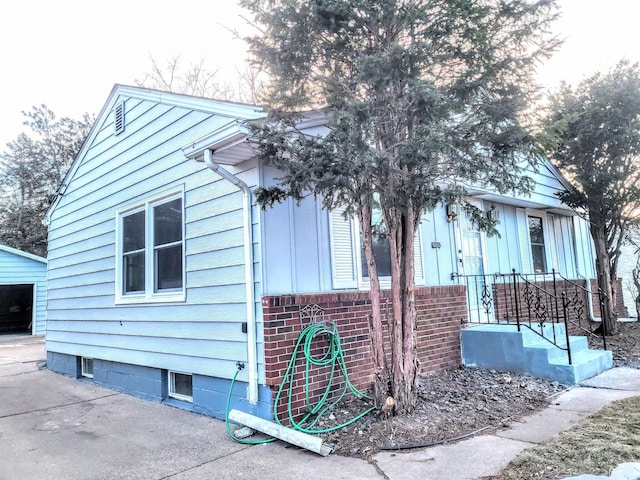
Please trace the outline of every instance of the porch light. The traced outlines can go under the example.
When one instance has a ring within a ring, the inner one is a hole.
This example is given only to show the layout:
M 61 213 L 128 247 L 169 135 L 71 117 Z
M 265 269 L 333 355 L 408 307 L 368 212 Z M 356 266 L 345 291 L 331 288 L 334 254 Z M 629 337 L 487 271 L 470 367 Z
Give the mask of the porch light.
M 490 209 L 485 213 L 487 213 L 487 217 L 489 221 L 498 221 L 499 219 L 499 212 L 495 207 L 493 204 Z
M 455 204 L 448 204 L 446 207 L 446 214 L 447 222 L 451 223 L 452 222 L 456 220 L 459 213 L 459 205 Z

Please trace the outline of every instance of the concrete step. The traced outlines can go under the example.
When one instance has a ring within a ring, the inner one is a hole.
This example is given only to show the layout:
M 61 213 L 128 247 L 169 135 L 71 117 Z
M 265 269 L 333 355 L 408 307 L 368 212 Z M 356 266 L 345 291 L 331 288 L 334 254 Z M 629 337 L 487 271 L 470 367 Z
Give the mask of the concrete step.
M 520 333 L 515 325 L 497 324 L 486 324 L 467 327 L 461 331 L 462 358 L 465 365 L 522 373 L 566 384 L 575 384 L 612 367 L 612 355 L 610 351 L 589 350 L 586 336 L 569 336 L 573 363 L 569 365 L 567 352 L 553 345 L 529 329 L 521 326 Z M 564 325 L 551 325 L 545 324 L 542 328 L 546 335 L 555 331 L 556 338 L 562 346 L 566 344 Z
M 544 361 L 552 361 L 558 358 L 563 358 L 567 356 L 566 345 L 566 337 L 558 340 L 558 346 L 557 346 L 539 336 L 539 341 L 535 343 L 523 345 L 525 349 L 530 349 L 530 351 L 535 357 L 539 357 Z M 588 349 L 588 341 L 586 337 L 580 336 L 570 336 L 569 339 L 572 355 Z
M 562 357 L 549 362 L 545 370 L 546 374 L 541 378 L 546 378 L 566 384 L 573 385 L 595 376 L 612 367 L 612 352 L 601 350 L 584 350 L 575 354 L 572 351 L 572 362 L 570 366 L 568 363 L 568 358 L 566 354 Z
M 566 341 L 566 329 L 563 324 L 553 323 L 547 323 L 540 327 L 537 323 L 530 326 L 526 324 L 521 324 L 521 330 L 523 333 L 524 343 L 525 345 L 530 343 L 534 344 L 540 342 L 541 337 L 554 340 L 560 344 L 564 344 Z

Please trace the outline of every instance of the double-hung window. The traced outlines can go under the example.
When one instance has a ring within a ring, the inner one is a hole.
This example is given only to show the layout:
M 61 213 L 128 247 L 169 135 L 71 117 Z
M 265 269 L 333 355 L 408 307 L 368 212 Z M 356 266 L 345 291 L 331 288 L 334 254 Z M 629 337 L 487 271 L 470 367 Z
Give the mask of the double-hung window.
M 337 207 L 329 212 L 329 223 L 331 266 L 332 272 L 332 286 L 334 290 L 347 289 L 368 289 L 370 280 L 364 253 L 359 222 L 351 217 L 345 217 L 343 207 Z M 391 257 L 388 233 L 385 228 L 380 209 L 374 209 L 372 217 L 373 250 L 379 277 L 384 289 L 389 287 L 391 273 Z M 418 286 L 425 284 L 420 227 L 416 233 L 414 247 L 415 273 L 415 281 Z
M 183 198 L 182 191 L 174 194 L 148 201 L 118 213 L 118 248 L 116 270 L 116 302 L 121 303 L 151 302 L 162 301 L 184 301 L 184 229 Z
M 521 265 L 520 272 L 527 274 L 534 274 L 547 273 L 554 269 L 558 269 L 558 251 L 555 237 L 554 220 L 553 216 L 545 212 L 521 208 L 517 208 L 516 212 L 518 235 L 521 257 Z
M 541 217 L 529 215 L 528 218 L 528 222 L 533 269 L 533 273 L 547 273 L 547 265 L 543 221 Z
M 372 244 L 373 252 L 379 277 L 391 277 L 391 258 L 390 245 L 387 230 L 382 217 L 382 211 L 378 208 L 374 208 L 372 214 Z M 369 278 L 366 258 L 363 241 L 361 236 L 361 244 L 360 248 L 361 252 L 362 278 Z

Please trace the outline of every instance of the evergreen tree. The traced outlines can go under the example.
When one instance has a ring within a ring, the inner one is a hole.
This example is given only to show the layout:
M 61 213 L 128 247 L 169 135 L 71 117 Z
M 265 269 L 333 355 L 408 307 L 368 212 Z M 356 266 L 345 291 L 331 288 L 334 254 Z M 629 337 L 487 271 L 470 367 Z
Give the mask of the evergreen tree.
M 602 314 L 605 335 L 611 335 L 617 332 L 616 291 L 613 284 L 617 278 L 618 261 L 622 246 L 630 226 L 640 218 L 640 71 L 638 65 L 622 62 L 606 74 L 597 74 L 584 80 L 575 89 L 565 83 L 551 98 L 548 115 L 545 119 L 545 137 L 543 141 L 548 149 L 549 155 L 576 188 L 561 195 L 562 200 L 586 215 L 595 247 L 598 284 L 603 295 Z
M 417 399 L 416 318 L 414 291 L 414 237 L 423 214 L 441 204 L 463 201 L 466 185 L 485 186 L 499 192 L 529 191 L 533 183 L 521 173 L 527 164 L 535 164 L 538 157 L 531 137 L 520 121 L 528 96 L 534 92 L 533 66 L 551 52 L 557 43 L 547 31 L 556 14 L 554 0 L 242 0 L 242 5 L 253 13 L 261 34 L 249 40 L 254 54 L 271 78 L 268 100 L 271 120 L 255 130 L 263 160 L 284 172 L 279 187 L 257 190 L 258 201 L 266 206 L 289 196 L 298 199 L 310 194 L 319 195 L 328 209 L 341 205 L 360 220 L 367 266 L 371 282 L 373 355 L 376 368 L 375 395 L 379 404 L 394 405 L 397 414 L 413 410 Z M 373 248 L 372 209 L 380 208 L 391 253 L 391 314 L 388 327 L 391 335 L 390 365 L 384 350 L 379 280 Z M 321 109 L 326 116 L 327 134 L 315 137 L 294 134 L 299 117 L 296 112 L 306 109 Z M 483 228 L 492 228 L 483 215 L 473 212 Z
M 0 243 L 38 255 L 47 256 L 47 228 L 43 223 L 45 214 L 52 199 L 73 160 L 79 151 L 93 123 L 93 119 L 87 114 L 80 120 L 75 120 L 65 117 L 57 120 L 55 114 L 44 105 L 32 108 L 31 112 L 23 112 L 26 118 L 25 125 L 30 127 L 31 133 L 21 133 L 15 140 L 8 143 L 7 150 L 0 154 Z

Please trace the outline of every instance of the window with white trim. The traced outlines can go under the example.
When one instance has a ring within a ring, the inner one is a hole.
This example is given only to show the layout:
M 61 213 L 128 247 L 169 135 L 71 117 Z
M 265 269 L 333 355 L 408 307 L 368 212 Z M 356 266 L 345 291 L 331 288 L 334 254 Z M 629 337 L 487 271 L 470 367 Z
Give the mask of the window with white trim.
M 547 266 L 544 230 L 542 217 L 528 215 L 528 222 L 530 243 L 533 267 L 533 273 L 543 273 L 547 272 Z
M 183 192 L 179 192 L 146 202 L 118 213 L 118 226 L 116 279 L 116 302 L 121 303 L 151 302 L 160 301 L 184 301 L 184 231 Z
M 192 375 L 173 371 L 168 371 L 168 396 L 180 400 L 192 402 L 193 400 L 193 396 Z
M 369 280 L 362 245 L 359 223 L 356 219 L 343 216 L 345 208 L 337 207 L 329 212 L 329 226 L 331 254 L 332 282 L 333 289 L 344 289 L 369 288 Z M 374 235 L 374 253 L 378 270 L 378 274 L 385 288 L 388 288 L 391 273 L 389 240 L 386 232 L 382 226 L 382 216 L 380 211 L 373 211 Z M 425 285 L 423 258 L 423 251 L 421 230 L 419 227 L 415 238 L 414 247 L 415 281 L 417 285 Z
M 516 208 L 516 214 L 518 235 L 521 257 L 521 272 L 526 274 L 537 273 L 547 273 L 553 268 L 557 268 L 558 258 L 557 248 L 555 244 L 555 240 L 549 236 L 553 233 L 552 223 L 553 221 L 547 213 L 532 209 Z
M 390 246 L 387 229 L 383 219 L 382 211 L 375 207 L 372 212 L 372 244 L 373 254 L 376 261 L 376 265 L 379 277 L 391 277 L 391 257 Z M 361 234 L 360 248 L 361 254 L 361 269 L 363 278 L 368 278 L 369 276 L 362 238 Z
M 83 357 L 81 357 L 81 376 L 87 378 L 92 378 L 94 377 L 93 372 L 93 358 Z

